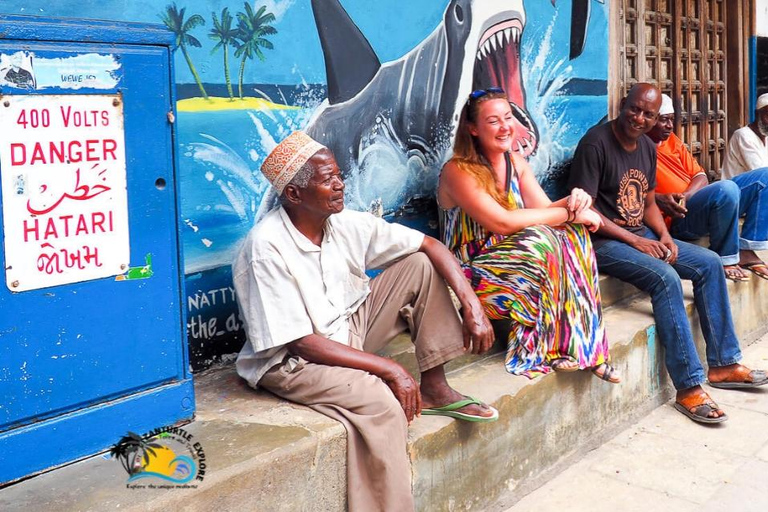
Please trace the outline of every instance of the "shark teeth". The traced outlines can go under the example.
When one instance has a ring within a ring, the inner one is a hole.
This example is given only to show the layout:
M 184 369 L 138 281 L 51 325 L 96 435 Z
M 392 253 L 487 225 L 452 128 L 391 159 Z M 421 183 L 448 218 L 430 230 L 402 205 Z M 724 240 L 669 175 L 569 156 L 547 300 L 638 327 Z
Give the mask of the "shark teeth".
M 520 28 L 514 27 L 500 30 L 488 38 L 478 50 L 476 56 L 478 60 L 481 60 L 497 50 L 501 49 L 510 42 L 519 45 L 521 36 L 521 32 Z
M 504 32 L 500 31 L 496 33 L 496 39 L 498 47 L 498 48 L 502 48 L 504 45 L 504 38 L 503 33 Z

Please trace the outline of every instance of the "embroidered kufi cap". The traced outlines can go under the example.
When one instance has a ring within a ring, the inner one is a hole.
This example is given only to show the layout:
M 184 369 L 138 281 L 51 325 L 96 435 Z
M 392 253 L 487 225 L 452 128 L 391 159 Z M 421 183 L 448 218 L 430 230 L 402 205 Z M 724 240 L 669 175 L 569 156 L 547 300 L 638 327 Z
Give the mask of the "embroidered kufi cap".
M 295 131 L 276 146 L 261 165 L 261 171 L 276 190 L 278 194 L 282 194 L 284 188 L 293 178 L 307 161 L 316 153 L 326 147 L 313 139 L 303 131 Z
M 658 114 L 661 115 L 674 114 L 674 109 L 673 102 L 670 96 L 666 94 L 662 94 L 662 100 L 660 109 Z
M 756 107 L 757 111 L 768 106 L 768 93 L 767 93 L 760 95 L 757 100 Z

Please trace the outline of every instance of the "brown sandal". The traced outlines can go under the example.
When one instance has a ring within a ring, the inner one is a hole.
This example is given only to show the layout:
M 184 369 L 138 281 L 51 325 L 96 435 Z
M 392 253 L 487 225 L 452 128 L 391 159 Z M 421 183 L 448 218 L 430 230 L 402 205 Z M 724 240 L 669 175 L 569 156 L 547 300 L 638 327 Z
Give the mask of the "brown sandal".
M 700 393 L 690 396 L 675 402 L 674 407 L 680 412 L 688 417 L 692 420 L 699 423 L 708 424 L 720 423 L 729 419 L 725 413 L 718 417 L 711 417 L 710 413 L 717 411 L 723 412 L 714 401 L 709 396 L 703 389 Z
M 747 367 L 742 365 L 737 365 L 723 380 L 714 382 L 709 378 L 709 385 L 716 388 L 727 389 L 735 389 L 754 388 L 768 384 L 768 376 L 765 371 L 759 370 L 751 370 Z
M 621 379 L 618 374 L 614 367 L 607 363 L 603 363 L 591 369 L 592 373 L 599 378 L 605 381 L 613 384 L 617 384 L 621 382 Z M 602 368 L 602 372 L 600 371 Z
M 560 373 L 564 373 L 575 372 L 579 370 L 579 365 L 574 361 L 568 358 L 562 357 L 553 360 L 549 363 L 550 367 L 556 372 Z M 566 363 L 574 363 L 574 366 L 566 366 Z

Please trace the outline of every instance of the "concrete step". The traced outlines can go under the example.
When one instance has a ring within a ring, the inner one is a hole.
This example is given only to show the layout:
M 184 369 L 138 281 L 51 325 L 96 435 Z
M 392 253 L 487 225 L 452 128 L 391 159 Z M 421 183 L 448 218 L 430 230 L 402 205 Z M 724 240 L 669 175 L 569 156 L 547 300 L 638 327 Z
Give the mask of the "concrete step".
M 471 424 L 440 417 L 420 417 L 412 424 L 408 437 L 417 509 L 433 511 L 487 510 L 501 494 L 518 499 L 566 467 L 579 453 L 596 446 L 668 399 L 671 393 L 656 337 L 649 300 L 637 296 L 612 303 L 605 313 L 613 364 L 622 372 L 623 384 L 610 385 L 584 372 L 550 375 L 532 381 L 505 373 L 502 353 L 470 360 L 449 369 L 449 380 L 456 388 L 494 405 L 500 412 L 500 421 L 488 424 Z M 196 421 L 184 427 L 205 449 L 207 467 L 204 481 L 195 489 L 131 489 L 126 487 L 127 475 L 117 461 L 98 455 L 0 490 L 0 510 L 92 510 L 277 511 L 344 511 L 346 483 L 345 431 L 339 424 L 304 407 L 287 403 L 266 393 L 249 390 L 230 366 L 210 370 L 195 376 L 197 408 Z M 753 278 L 748 282 L 729 285 L 730 298 L 739 335 L 744 345 L 757 338 L 768 326 L 768 282 Z M 398 340 L 402 354 L 406 354 L 408 341 Z M 703 350 L 700 331 L 695 328 L 698 343 Z

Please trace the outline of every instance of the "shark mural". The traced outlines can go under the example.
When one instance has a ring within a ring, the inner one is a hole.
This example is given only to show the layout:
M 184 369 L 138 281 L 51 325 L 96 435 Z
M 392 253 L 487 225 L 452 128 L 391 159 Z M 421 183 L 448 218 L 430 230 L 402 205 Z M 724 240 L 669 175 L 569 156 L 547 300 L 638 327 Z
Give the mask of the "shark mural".
M 312 4 L 326 62 L 329 97 L 309 122 L 308 133 L 332 148 L 344 169 L 360 168 L 360 157 L 373 142 L 385 139 L 391 145 L 429 165 L 440 165 L 451 142 L 451 133 L 466 98 L 473 89 L 499 85 L 506 90 L 516 118 L 516 136 L 512 147 L 525 157 L 536 151 L 537 139 L 536 129 L 525 109 L 525 94 L 520 75 L 520 43 L 525 24 L 525 13 L 522 0 L 503 2 L 491 0 L 453 0 L 448 5 L 441 23 L 422 43 L 400 59 L 381 65 L 367 41 L 337 0 L 313 0 Z

